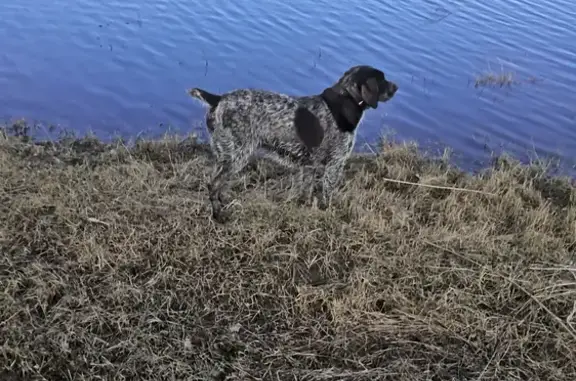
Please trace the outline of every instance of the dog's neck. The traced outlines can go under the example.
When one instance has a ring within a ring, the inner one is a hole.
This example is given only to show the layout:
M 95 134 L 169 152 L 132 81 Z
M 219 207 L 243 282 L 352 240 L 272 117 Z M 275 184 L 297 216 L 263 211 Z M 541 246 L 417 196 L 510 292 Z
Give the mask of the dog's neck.
M 335 119 L 337 126 L 340 131 L 352 133 L 355 131 L 362 117 L 365 110 L 369 107 L 365 102 L 356 100 L 346 91 L 337 85 L 326 89 L 322 92 L 321 97 L 323 98 Z

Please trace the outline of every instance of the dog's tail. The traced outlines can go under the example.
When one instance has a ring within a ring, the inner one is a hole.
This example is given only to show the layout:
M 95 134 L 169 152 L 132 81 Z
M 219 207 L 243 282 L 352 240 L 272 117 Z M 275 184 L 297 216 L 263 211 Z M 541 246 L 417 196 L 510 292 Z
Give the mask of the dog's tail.
M 213 94 L 201 89 L 197 88 L 192 88 L 187 90 L 187 91 L 189 95 L 202 101 L 209 105 L 211 108 L 215 108 L 219 103 L 222 98 L 220 95 Z

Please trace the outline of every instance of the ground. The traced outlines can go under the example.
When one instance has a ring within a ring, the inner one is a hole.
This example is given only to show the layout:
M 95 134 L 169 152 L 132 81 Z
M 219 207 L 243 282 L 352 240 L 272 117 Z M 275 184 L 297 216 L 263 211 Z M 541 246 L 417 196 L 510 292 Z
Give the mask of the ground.
M 0 380 L 558 380 L 576 380 L 576 188 L 569 179 L 548 176 L 540 165 L 524 166 L 506 156 L 496 159 L 493 166 L 478 174 L 463 173 L 445 160 L 431 160 L 411 144 L 385 145 L 374 156 L 355 156 L 347 168 L 346 181 L 331 208 L 324 211 L 292 201 L 290 175 L 260 163 L 238 179 L 230 223 L 222 226 L 211 221 L 206 187 L 212 168 L 207 148 L 192 138 L 140 141 L 130 147 L 119 142 L 106 144 L 91 138 L 62 140 L 42 144 L 0 133 Z M 475 190 L 442 189 L 392 182 L 388 179 Z

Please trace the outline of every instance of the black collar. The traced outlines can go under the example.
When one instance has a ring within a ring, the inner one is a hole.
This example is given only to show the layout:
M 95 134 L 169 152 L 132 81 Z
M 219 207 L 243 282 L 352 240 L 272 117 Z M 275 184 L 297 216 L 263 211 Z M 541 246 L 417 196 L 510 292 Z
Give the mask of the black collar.
M 338 130 L 345 132 L 353 132 L 357 127 L 364 112 L 369 106 L 363 101 L 358 102 L 347 92 L 341 93 L 331 87 L 324 90 L 321 95 L 331 112 L 337 124 Z

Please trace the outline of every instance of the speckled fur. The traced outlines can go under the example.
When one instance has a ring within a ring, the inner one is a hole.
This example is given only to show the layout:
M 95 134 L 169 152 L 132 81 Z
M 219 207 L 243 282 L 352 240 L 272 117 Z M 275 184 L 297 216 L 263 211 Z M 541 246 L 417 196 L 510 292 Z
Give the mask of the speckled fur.
M 244 169 L 254 156 L 263 156 L 281 165 L 300 170 L 303 182 L 312 181 L 316 187 L 316 179 L 304 175 L 304 167 L 312 167 L 315 173 L 320 170 L 322 196 L 320 202 L 322 209 L 329 205 L 333 192 L 341 179 L 344 167 L 354 147 L 356 130 L 367 107 L 376 108 L 378 102 L 384 102 L 392 98 L 398 88 L 393 82 L 387 81 L 380 70 L 364 65 L 351 67 L 334 85 L 326 89 L 320 94 L 308 96 L 291 96 L 258 89 L 239 89 L 220 95 L 212 94 L 197 88 L 190 89 L 189 94 L 210 106 L 205 119 L 211 136 L 211 147 L 217 161 L 217 167 L 209 189 L 214 218 L 221 222 L 225 220 L 223 194 L 231 177 Z

